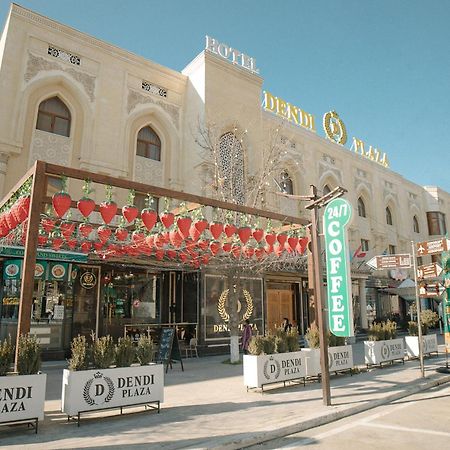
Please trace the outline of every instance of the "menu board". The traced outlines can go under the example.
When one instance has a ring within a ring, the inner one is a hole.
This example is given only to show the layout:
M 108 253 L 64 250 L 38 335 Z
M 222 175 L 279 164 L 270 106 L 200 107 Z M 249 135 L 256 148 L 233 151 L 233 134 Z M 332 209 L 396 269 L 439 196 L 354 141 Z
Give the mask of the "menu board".
M 170 364 L 171 369 L 172 367 L 172 361 L 176 360 L 180 361 L 182 370 L 184 370 L 179 344 L 177 336 L 175 332 L 175 328 L 162 328 L 160 338 L 158 353 L 156 358 L 158 362 L 161 362 L 166 365 L 166 373 Z

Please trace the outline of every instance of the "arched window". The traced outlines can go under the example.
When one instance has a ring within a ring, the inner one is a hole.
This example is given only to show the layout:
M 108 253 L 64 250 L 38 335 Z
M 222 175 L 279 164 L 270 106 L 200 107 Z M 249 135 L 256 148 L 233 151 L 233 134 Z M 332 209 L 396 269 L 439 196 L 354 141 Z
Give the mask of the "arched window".
M 331 192 L 331 187 L 330 189 L 329 185 L 325 185 L 323 188 L 323 195 L 325 195 Z
M 150 126 L 146 126 L 141 129 L 138 134 L 137 138 L 136 155 L 157 161 L 161 161 L 161 141 L 156 133 Z
M 69 110 L 65 104 L 56 96 L 41 102 L 38 109 L 38 114 L 36 126 L 36 129 L 68 137 L 70 136 L 71 115 Z
M 386 207 L 386 223 L 389 225 L 393 225 L 393 222 L 392 215 L 391 211 L 389 207 Z
M 357 204 L 358 210 L 358 215 L 361 217 L 366 217 L 366 210 L 364 201 L 361 196 L 360 198 L 359 196 Z
M 286 194 L 293 195 L 294 191 L 293 190 L 293 183 L 287 171 L 283 171 L 281 174 L 280 179 L 280 184 L 279 182 L 281 192 L 285 193 Z
M 244 158 L 242 144 L 231 131 L 221 136 L 219 143 L 219 164 L 217 176 L 218 178 L 218 185 L 225 197 L 238 204 L 243 204 L 245 200 L 244 181 Z
M 415 233 L 420 233 L 419 221 L 418 220 L 417 216 L 414 216 L 413 219 L 413 229 Z

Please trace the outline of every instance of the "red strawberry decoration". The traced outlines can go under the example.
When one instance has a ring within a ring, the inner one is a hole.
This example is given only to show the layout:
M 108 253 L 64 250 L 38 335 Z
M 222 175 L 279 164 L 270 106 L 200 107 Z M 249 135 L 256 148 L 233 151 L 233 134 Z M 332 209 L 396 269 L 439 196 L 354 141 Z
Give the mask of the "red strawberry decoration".
M 30 195 L 27 195 L 20 197 L 18 201 L 18 217 L 19 223 L 21 223 L 27 218 L 29 214 L 30 202 Z
M 274 249 L 273 245 L 268 244 L 264 247 L 264 251 L 268 254 L 273 253 Z
M 201 234 L 201 233 L 194 224 L 192 224 L 189 230 L 189 234 L 190 238 L 194 241 L 197 241 L 199 238 Z
M 148 231 L 151 231 L 155 225 L 157 221 L 158 215 L 156 211 L 149 208 L 146 208 L 141 211 L 141 219 Z
M 128 236 L 128 230 L 122 227 L 120 227 L 115 230 L 115 237 L 120 241 L 125 241 Z
M 133 222 L 137 217 L 139 213 L 138 209 L 136 206 L 132 205 L 126 205 L 122 207 L 122 214 L 126 221 L 129 223 Z
M 112 220 L 116 214 L 118 208 L 116 203 L 114 201 L 110 200 L 111 201 L 105 201 L 101 203 L 99 209 L 100 209 L 100 213 L 105 224 L 109 224 Z
M 204 251 L 208 248 L 210 244 L 209 240 L 207 240 L 203 239 L 198 242 L 198 247 L 203 251 Z
M 232 248 L 232 244 L 230 243 L 224 243 L 222 246 L 223 251 L 228 253 L 230 252 Z
M 158 260 L 162 260 L 164 256 L 165 253 L 163 249 L 157 249 L 155 253 L 156 257 Z
M 276 234 L 272 233 L 268 233 L 267 235 L 266 233 L 265 239 L 268 245 L 273 246 L 275 243 L 277 238 Z
M 180 234 L 183 239 L 188 237 L 189 235 L 189 230 L 192 223 L 192 222 L 191 218 L 187 217 L 181 217 L 177 219 L 177 223 L 178 229 Z
M 52 202 L 53 208 L 57 216 L 57 217 L 62 218 L 69 209 L 71 205 L 71 198 L 69 194 L 63 191 L 56 193 L 52 196 Z
M 145 240 L 147 245 L 148 245 L 149 248 L 152 248 L 154 244 L 155 235 L 154 237 L 154 235 L 150 235 L 148 236 L 147 236 Z
M 39 234 L 38 239 L 38 246 L 40 246 L 42 247 L 46 245 L 48 240 L 48 238 L 46 234 Z
M 82 197 L 77 203 L 77 207 L 81 214 L 86 218 L 94 211 L 96 205 L 94 200 L 90 198 L 86 197 Z
M 299 239 L 299 242 L 296 249 L 302 256 L 305 252 L 309 241 L 308 237 L 304 237 Z
M 68 239 L 74 232 L 76 227 L 75 223 L 69 222 L 62 222 L 60 226 L 62 234 L 63 234 L 64 238 Z
M 221 248 L 220 242 L 214 241 L 210 243 L 210 250 L 213 256 L 216 256 L 219 252 Z
M 264 235 L 264 231 L 262 229 L 258 228 L 259 229 L 255 229 L 252 234 L 254 239 L 258 242 L 260 242 L 262 239 Z
M 79 233 L 85 238 L 87 238 L 92 231 L 93 229 L 92 225 L 88 223 L 81 223 L 80 225 L 79 223 L 78 229 Z
M 283 252 L 283 248 L 284 249 L 282 245 L 280 244 L 278 245 L 273 246 L 274 252 L 279 258 Z
M 41 222 L 43 228 L 48 234 L 53 230 L 55 225 L 55 221 L 53 219 L 47 218 L 44 217 Z
M 238 229 L 238 234 L 241 241 L 244 245 L 247 243 L 250 238 L 251 234 L 251 229 L 248 227 L 242 227 Z
M 247 258 L 252 258 L 253 254 L 254 256 L 255 249 L 252 247 L 246 246 L 244 249 L 244 253 Z
M 109 227 L 102 225 L 97 229 L 97 233 L 102 245 L 108 240 L 111 235 L 112 231 Z
M 209 224 L 207 220 L 203 219 L 196 221 L 194 224 L 195 227 L 199 233 L 200 234 L 207 229 Z
M 259 247 L 257 248 L 256 248 L 254 253 L 258 260 L 259 260 L 264 256 L 265 252 L 264 248 L 263 247 Z
M 68 246 L 70 250 L 74 250 L 76 247 L 78 243 L 76 239 L 75 238 L 71 238 L 67 240 L 67 246 Z
M 169 228 L 173 225 L 174 221 L 174 216 L 172 213 L 168 212 L 165 212 L 160 215 L 160 219 L 163 224 L 165 228 Z
M 89 241 L 83 241 L 81 244 L 81 249 L 83 253 L 89 253 L 92 247 L 92 243 Z
M 59 250 L 63 244 L 64 241 L 63 240 L 59 231 L 56 231 L 52 233 L 52 248 L 56 250 Z
M 234 257 L 237 258 L 240 256 L 241 252 L 241 247 L 239 245 L 235 244 L 232 247 L 231 251 Z
M 215 240 L 218 240 L 223 231 L 224 228 L 222 223 L 218 222 L 215 222 L 211 223 L 209 228 L 212 235 Z
M 289 246 L 293 251 L 295 250 L 297 245 L 299 241 L 298 237 L 294 237 L 296 236 L 292 237 L 288 237 L 287 241 Z
M 9 229 L 12 230 L 16 227 L 18 223 L 16 217 L 11 213 L 13 212 L 9 211 L 5 213 L 6 222 L 7 224 Z
M 226 224 L 224 228 L 224 231 L 227 237 L 229 238 L 237 231 L 237 227 L 235 225 L 231 224 Z
M 277 241 L 279 242 L 280 246 L 284 246 L 285 243 L 287 239 L 287 235 L 282 233 L 277 235 Z
M 144 242 L 145 238 L 145 236 L 143 232 L 139 230 L 135 230 L 132 234 L 132 240 L 135 244 L 139 243 Z

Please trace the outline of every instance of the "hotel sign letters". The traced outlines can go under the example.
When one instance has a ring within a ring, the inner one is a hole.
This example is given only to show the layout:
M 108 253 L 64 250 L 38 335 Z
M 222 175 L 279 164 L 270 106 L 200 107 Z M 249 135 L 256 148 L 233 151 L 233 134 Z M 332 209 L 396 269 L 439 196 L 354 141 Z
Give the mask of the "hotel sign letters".
M 206 44 L 205 49 L 211 52 L 220 56 L 225 59 L 230 61 L 234 64 L 238 65 L 247 70 L 253 73 L 259 73 L 259 69 L 256 68 L 256 59 L 251 57 L 243 53 L 238 50 L 228 46 L 228 45 L 220 42 L 210 36 L 206 36 Z
M 337 336 L 347 337 L 353 335 L 353 321 L 349 253 L 346 232 L 346 227 L 350 222 L 352 215 L 352 210 L 349 202 L 342 198 L 338 198 L 331 201 L 327 206 L 324 213 L 324 229 L 326 250 L 327 274 L 328 314 L 330 331 Z

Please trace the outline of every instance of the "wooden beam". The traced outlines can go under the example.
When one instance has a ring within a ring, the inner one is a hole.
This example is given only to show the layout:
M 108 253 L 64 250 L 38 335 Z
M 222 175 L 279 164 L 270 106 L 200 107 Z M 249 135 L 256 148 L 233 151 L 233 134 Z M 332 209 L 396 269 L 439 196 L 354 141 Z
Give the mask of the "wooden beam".
M 62 176 L 82 180 L 88 179 L 95 183 L 109 185 L 127 190 L 132 189 L 140 193 L 148 193 L 157 197 L 166 197 L 176 199 L 181 201 L 197 203 L 207 206 L 214 207 L 267 218 L 283 222 L 287 222 L 305 225 L 310 221 L 296 217 L 236 204 L 226 202 L 197 195 L 137 182 L 125 179 L 90 172 L 83 170 L 46 163 L 46 173 L 51 175 Z
M 28 225 L 24 253 L 21 283 L 21 289 L 18 318 L 18 324 L 16 341 L 15 368 L 17 370 L 19 343 L 20 334 L 28 334 L 30 330 L 32 303 L 34 288 L 34 278 L 37 250 L 38 237 L 40 218 L 43 203 L 42 202 L 44 194 L 46 190 L 45 162 L 40 161 L 36 161 L 33 170 L 33 181 L 31 190 L 30 209 L 28 220 Z

